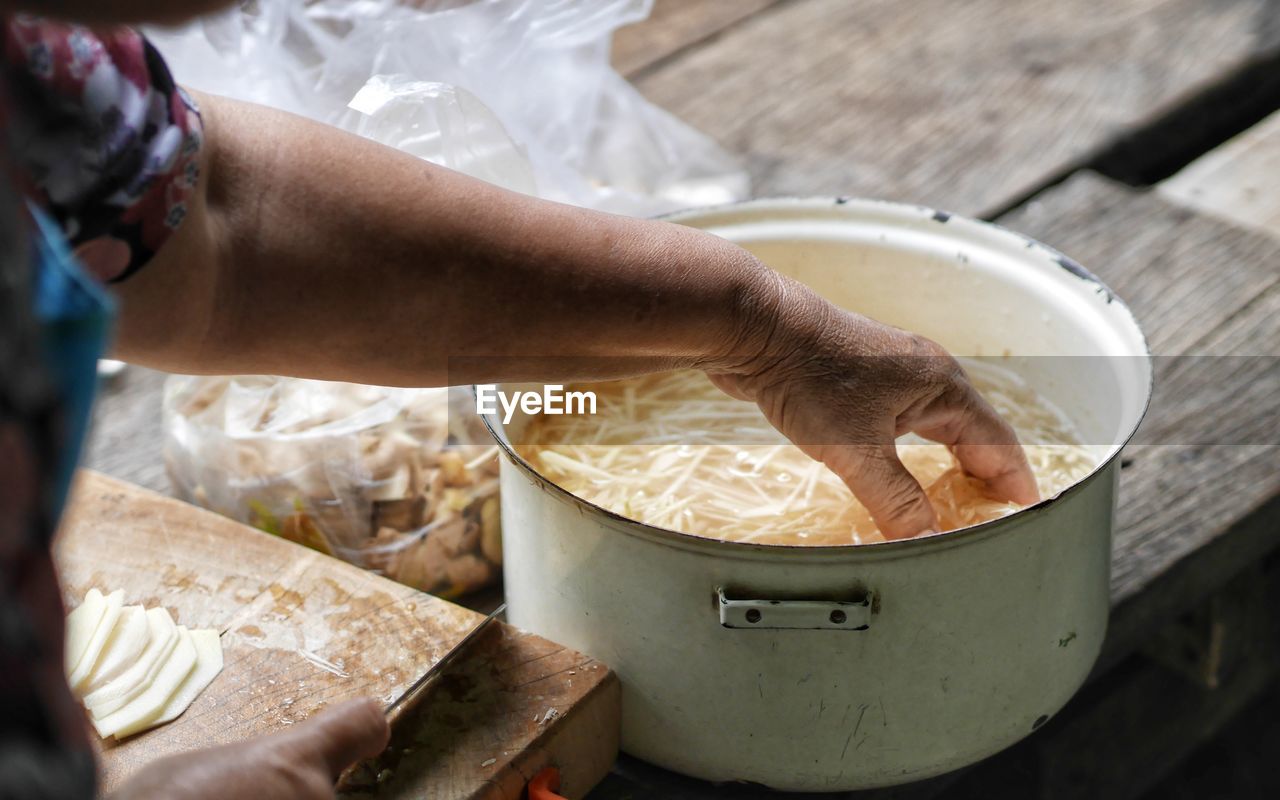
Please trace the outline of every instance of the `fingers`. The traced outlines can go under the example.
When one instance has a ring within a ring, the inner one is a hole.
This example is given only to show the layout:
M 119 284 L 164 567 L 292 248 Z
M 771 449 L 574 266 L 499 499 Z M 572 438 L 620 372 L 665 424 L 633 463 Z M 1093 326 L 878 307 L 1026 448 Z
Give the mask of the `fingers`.
M 357 761 L 376 756 L 385 748 L 390 736 L 390 729 L 381 708 L 372 700 L 367 698 L 345 702 L 284 734 L 289 738 L 289 747 L 297 749 L 299 756 L 327 770 L 330 780 L 336 780 L 344 769 Z
M 165 798 L 169 800 L 200 800 L 217 797 L 251 797 L 262 800 L 327 800 L 334 797 L 334 782 L 348 765 L 377 755 L 386 746 L 390 732 L 380 707 L 369 698 L 347 702 L 287 731 L 219 747 L 185 753 L 154 761 L 132 776 L 115 798 Z
M 1040 501 L 1038 488 L 1024 450 L 1011 426 L 972 388 L 968 388 L 968 398 L 957 412 L 957 422 L 951 428 L 954 434 L 942 443 L 950 445 L 964 471 L 982 480 L 996 498 L 1027 505 Z
M 938 347 L 938 355 L 931 359 L 929 372 L 937 376 L 934 380 L 943 387 L 927 404 L 899 418 L 896 424 L 900 433 L 908 430 L 950 447 L 965 472 L 983 481 L 990 493 L 998 499 L 1028 505 L 1038 502 L 1039 496 L 1036 480 L 1014 430 L 978 392 L 955 360 Z
M 890 437 L 888 445 L 848 445 L 826 448 L 823 453 L 823 462 L 841 478 L 868 510 L 882 533 L 888 539 L 902 539 L 937 531 L 937 517 L 923 489 L 901 462 Z

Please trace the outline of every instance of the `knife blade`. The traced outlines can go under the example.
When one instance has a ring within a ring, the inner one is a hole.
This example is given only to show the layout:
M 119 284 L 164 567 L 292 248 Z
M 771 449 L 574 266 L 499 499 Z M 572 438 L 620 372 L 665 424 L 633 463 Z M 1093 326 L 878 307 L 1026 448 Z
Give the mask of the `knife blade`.
M 434 664 L 400 697 L 387 706 L 384 713 L 388 723 L 394 725 L 399 718 L 426 690 L 429 686 L 447 670 L 492 623 L 504 614 L 506 607 L 505 603 L 500 605 L 492 611 Z

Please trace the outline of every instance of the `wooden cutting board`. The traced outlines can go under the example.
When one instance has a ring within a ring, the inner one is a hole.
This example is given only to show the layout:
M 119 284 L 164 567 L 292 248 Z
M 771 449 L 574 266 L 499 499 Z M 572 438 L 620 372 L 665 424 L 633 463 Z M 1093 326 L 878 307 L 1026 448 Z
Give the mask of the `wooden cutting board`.
M 212 513 L 91 471 L 82 472 L 54 549 L 67 603 L 75 606 L 89 588 L 124 589 L 124 603 L 166 607 L 179 625 L 220 630 L 226 667 L 180 719 L 122 742 L 104 741 L 100 752 L 103 789 L 109 792 L 134 770 L 160 756 L 277 731 L 350 697 L 371 696 L 386 704 L 396 699 L 482 619 L 481 615 Z M 357 793 L 438 800 L 517 800 L 528 778 L 550 763 L 562 768 L 565 795 L 579 798 L 605 774 L 617 752 L 619 694 L 615 677 L 602 663 L 498 622 L 397 725 L 391 746 L 371 772 L 382 780 Z

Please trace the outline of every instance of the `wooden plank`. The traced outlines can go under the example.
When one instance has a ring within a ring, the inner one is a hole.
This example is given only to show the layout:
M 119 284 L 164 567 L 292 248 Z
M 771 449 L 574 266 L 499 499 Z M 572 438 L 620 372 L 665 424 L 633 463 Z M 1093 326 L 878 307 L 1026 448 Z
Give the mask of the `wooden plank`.
M 943 800 L 983 797 L 990 800 L 1070 800 L 1085 796 L 1095 800 L 1138 800 L 1167 772 L 1266 691 L 1280 675 L 1280 654 L 1277 650 L 1275 615 L 1257 594 L 1253 596 L 1246 630 L 1239 631 L 1247 647 L 1216 689 L 1194 686 L 1177 673 L 1145 658 L 1132 658 L 1103 681 L 1088 687 L 1056 718 L 1020 745 L 973 769 L 937 798 Z M 1236 597 L 1257 587 L 1251 579 L 1227 591 Z M 1238 797 L 1225 785 L 1216 796 Z
M 561 773 L 563 796 L 581 798 L 610 770 L 618 750 L 620 691 L 615 675 L 599 662 L 504 624 L 495 636 L 488 635 L 442 678 L 442 683 L 398 727 L 387 750 L 347 787 L 343 797 L 390 797 L 428 800 L 459 797 L 493 800 L 519 798 L 529 779 L 547 766 L 556 766 Z M 524 742 L 517 753 L 508 752 L 515 742 Z
M 1228 796 L 1238 798 L 1280 798 L 1280 771 L 1275 770 L 1275 754 L 1280 752 L 1280 681 L 1274 681 L 1264 695 L 1255 699 L 1222 730 L 1179 763 L 1178 767 L 1148 793 L 1149 800 L 1198 800 Z
M 1219 687 L 1193 686 L 1179 673 L 1143 657 L 1132 658 L 1105 678 L 1087 687 L 1059 716 L 1016 747 L 976 767 L 937 797 L 941 800 L 981 797 L 997 800 L 1061 800 L 1084 797 L 1100 800 L 1137 800 L 1193 749 L 1214 735 L 1280 678 L 1280 635 L 1275 603 L 1280 587 L 1280 571 L 1273 562 L 1269 570 L 1251 569 L 1227 586 L 1218 599 L 1231 608 L 1232 644 L 1230 663 L 1222 665 Z M 1219 787 L 1218 796 L 1239 796 L 1226 787 Z
M 1254 658 L 1259 642 L 1270 642 L 1270 633 L 1260 621 L 1274 617 L 1267 595 L 1267 576 L 1259 569 L 1250 569 L 1232 580 L 1223 590 L 1188 609 L 1178 620 L 1157 632 L 1142 650 L 1144 655 L 1188 679 L 1198 688 L 1219 689 L 1241 665 Z M 1280 575 L 1275 575 L 1271 583 L 1280 585 Z M 1270 625 L 1275 628 L 1280 632 L 1280 625 Z
M 736 26 L 731 34 L 683 51 L 636 81 L 649 98 L 748 158 L 759 195 L 851 194 L 920 202 L 962 213 L 982 214 L 1003 208 L 1084 161 L 1123 132 L 1158 115 L 1280 44 L 1268 0 L 1140 0 L 1119 4 L 1104 0 L 995 0 L 896 2 L 892 0 L 793 0 Z
M 1157 358 L 1157 393 L 1136 445 L 1126 450 L 1112 568 L 1113 616 L 1103 665 L 1115 663 L 1161 625 L 1220 586 L 1248 564 L 1280 544 L 1280 421 L 1275 413 L 1274 394 L 1280 386 L 1280 241 L 1172 206 L 1156 195 L 1136 192 L 1084 173 L 999 221 L 1065 251 L 1092 269 L 1127 301 L 1143 325 Z
M 225 670 L 177 721 L 119 743 L 102 744 L 103 787 L 109 791 L 145 762 L 170 753 L 232 741 L 277 730 L 349 697 L 371 696 L 387 704 L 401 694 L 480 620 L 478 614 L 211 513 L 95 473 L 83 473 L 53 551 L 67 598 L 72 605 L 91 587 L 125 590 L 125 602 L 166 607 L 178 623 L 222 631 Z M 450 712 L 435 729 L 413 715 L 401 722 L 401 735 L 414 737 L 430 767 L 430 795 L 405 790 L 404 797 L 515 799 L 526 771 L 552 755 L 581 770 L 572 774 L 582 792 L 616 753 L 617 694 L 610 671 L 594 661 L 503 625 L 495 645 L 454 668 L 451 686 L 474 686 L 474 702 L 506 723 L 489 726 L 483 742 L 459 736 L 459 729 L 481 724 L 462 706 L 432 698 Z M 524 723 L 550 708 L 558 710 L 540 727 Z
M 1239 133 L 1259 123 L 1280 106 L 1280 49 L 1260 48 L 1261 55 L 1181 104 L 1127 132 L 1090 162 L 1090 168 L 1113 179 L 1132 186 L 1153 186 L 1167 179 L 1189 164 Z M 1259 40 L 1274 42 L 1280 30 L 1280 16 L 1272 13 L 1259 31 Z
M 655 0 L 650 16 L 642 22 L 620 28 L 613 39 L 612 62 L 615 68 L 625 76 L 631 77 L 678 51 L 717 34 L 746 18 L 776 4 L 780 0 Z
M 172 724 L 116 744 L 105 742 L 102 762 L 105 786 L 110 789 L 125 775 L 158 755 L 255 736 L 304 719 L 332 702 L 367 694 L 388 703 L 405 690 L 478 621 L 477 615 L 223 518 L 90 472 L 80 481 L 54 550 L 67 601 L 74 606 L 90 587 L 125 590 L 125 602 L 166 607 L 177 623 L 222 632 L 225 670 L 182 717 Z
M 1159 184 L 1159 192 L 1172 202 L 1242 225 L 1280 236 L 1280 194 L 1275 185 L 1276 177 L 1280 175 L 1280 111 L 1193 162 L 1171 178 Z
M 129 364 L 120 375 L 102 381 L 95 404 L 92 424 L 81 465 L 164 494 L 170 493 L 170 485 L 165 471 L 162 454 L 163 432 L 161 421 L 162 391 L 166 373 Z
M 1147 659 L 1137 659 L 1134 670 L 1120 670 L 1116 677 L 1083 694 L 1081 702 L 1060 725 L 1046 730 L 1043 740 L 1035 742 L 1042 766 L 1042 799 L 1049 800 L 1089 797 L 1098 800 L 1125 800 L 1137 798 L 1195 748 L 1219 730 L 1267 688 L 1280 674 L 1280 629 L 1267 590 L 1277 584 L 1277 573 L 1263 576 L 1260 569 L 1248 569 L 1223 588 L 1218 598 L 1200 598 L 1200 604 L 1215 599 L 1234 607 L 1232 619 L 1234 645 L 1232 662 L 1220 666 L 1218 684 L 1214 688 L 1192 686 L 1182 675 Z

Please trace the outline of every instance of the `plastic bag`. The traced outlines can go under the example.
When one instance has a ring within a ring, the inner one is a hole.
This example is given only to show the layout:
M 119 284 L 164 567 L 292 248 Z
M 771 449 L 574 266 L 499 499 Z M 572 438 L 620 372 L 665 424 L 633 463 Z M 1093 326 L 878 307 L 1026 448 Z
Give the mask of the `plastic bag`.
M 465 90 L 441 83 L 414 81 L 403 76 L 379 76 L 372 77 L 350 102 L 348 113 L 339 121 L 349 130 L 432 162 L 506 188 L 528 194 L 536 194 L 536 182 L 528 161 L 515 145 L 491 111 Z
M 552 199 L 622 213 L 645 215 L 742 199 L 749 189 L 741 164 L 711 140 L 650 103 L 609 65 L 610 38 L 615 29 L 648 16 L 650 0 L 260 0 L 179 28 L 148 31 L 179 81 L 199 89 L 274 106 L 360 133 L 477 177 Z
M 427 591 L 450 598 L 489 584 L 498 577 L 502 560 L 496 446 L 472 410 L 470 389 L 397 389 L 298 379 L 251 376 L 247 377 L 171 377 L 166 385 L 164 403 L 165 463 L 176 494 L 183 499 Z

